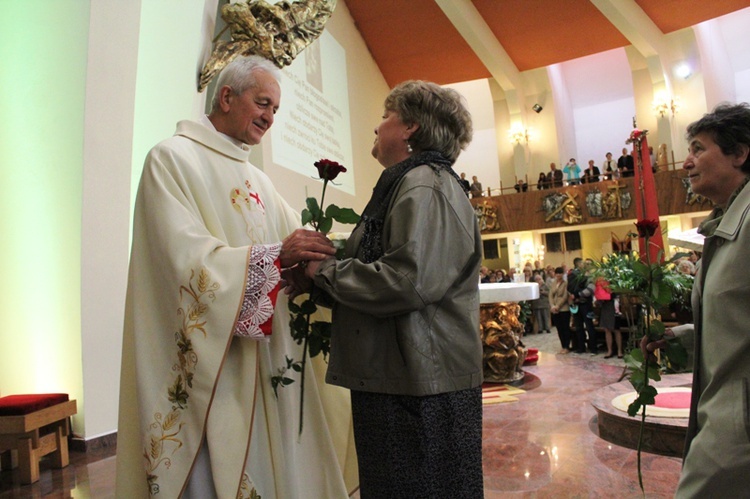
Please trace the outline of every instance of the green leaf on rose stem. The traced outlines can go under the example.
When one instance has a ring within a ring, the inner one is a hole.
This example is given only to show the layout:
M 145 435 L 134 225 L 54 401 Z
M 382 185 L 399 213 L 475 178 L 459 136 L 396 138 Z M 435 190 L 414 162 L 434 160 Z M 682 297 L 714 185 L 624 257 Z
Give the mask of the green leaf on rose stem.
M 648 333 L 648 337 L 653 340 L 657 340 L 662 338 L 665 331 L 665 327 L 663 323 L 659 320 L 652 320 L 650 326 Z
M 281 382 L 283 386 L 286 386 L 290 384 L 294 383 L 295 380 L 291 378 L 285 377 L 283 378 L 282 378 Z
M 296 302 L 292 301 L 288 301 L 288 306 L 290 313 L 294 314 L 298 314 L 301 310 L 299 306 Z
M 673 370 L 678 371 L 683 369 L 687 366 L 688 358 L 688 352 L 682 344 L 679 338 L 672 338 L 668 340 L 667 345 L 664 351 Z
M 302 371 L 301 362 L 297 362 L 293 364 L 292 364 L 291 368 L 295 371 L 297 372 L 301 372 Z
M 321 218 L 319 222 L 318 229 L 319 232 L 326 233 L 330 232 L 331 229 L 333 224 L 333 219 L 329 217 L 325 216 L 321 217 Z
M 655 405 L 655 398 L 658 393 L 656 387 L 650 385 L 643 388 L 639 394 L 639 399 L 643 405 Z
M 660 381 L 661 379 L 660 373 L 660 369 L 658 365 L 650 365 L 648 369 L 648 378 L 656 381 Z
M 641 366 L 643 361 L 642 360 L 638 360 L 633 357 L 632 354 L 627 354 L 624 359 L 626 366 L 632 369 L 640 369 Z
M 319 206 L 316 198 L 312 197 L 308 197 L 306 200 L 306 204 L 307 208 L 310 212 L 313 215 L 314 219 L 318 219 L 321 213 L 321 210 Z
M 325 216 L 335 219 L 338 214 L 340 210 L 340 209 L 337 205 L 333 204 L 332 204 L 325 208 Z
M 641 348 L 635 347 L 637 348 L 632 349 L 629 354 L 632 359 L 637 362 L 639 366 L 643 363 L 645 359 L 643 353 L 640 349 Z
M 314 358 L 321 352 L 322 346 L 322 339 L 318 336 L 313 336 L 311 335 L 308 340 L 308 350 L 310 358 Z
M 335 205 L 330 205 L 326 210 L 326 215 L 332 218 L 338 222 L 344 224 L 355 224 L 359 222 L 360 216 L 353 209 L 349 208 L 340 208 Z
M 302 213 L 301 214 L 301 222 L 303 226 L 307 225 L 312 222 L 314 218 L 311 212 L 307 209 L 303 209 Z
M 644 371 L 639 369 L 632 371 L 629 380 L 631 384 L 638 392 L 644 385 L 645 387 L 646 376 Z
M 634 417 L 637 415 L 642 405 L 638 399 L 635 399 L 628 407 L 627 412 L 629 416 Z
M 316 312 L 317 311 L 317 307 L 315 303 L 311 300 L 308 299 L 301 303 L 300 311 L 301 313 L 306 315 L 310 315 Z

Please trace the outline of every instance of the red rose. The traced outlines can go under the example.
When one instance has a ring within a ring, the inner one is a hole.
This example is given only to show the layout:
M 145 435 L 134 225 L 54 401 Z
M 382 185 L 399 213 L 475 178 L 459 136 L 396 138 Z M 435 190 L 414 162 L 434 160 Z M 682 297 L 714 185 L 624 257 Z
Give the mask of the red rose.
M 322 159 L 314 163 L 314 166 L 318 169 L 319 177 L 325 180 L 334 180 L 339 174 L 347 171 L 345 167 L 337 162 L 326 159 Z
M 651 219 L 641 220 L 635 223 L 639 237 L 650 237 L 654 235 L 659 226 L 659 221 Z

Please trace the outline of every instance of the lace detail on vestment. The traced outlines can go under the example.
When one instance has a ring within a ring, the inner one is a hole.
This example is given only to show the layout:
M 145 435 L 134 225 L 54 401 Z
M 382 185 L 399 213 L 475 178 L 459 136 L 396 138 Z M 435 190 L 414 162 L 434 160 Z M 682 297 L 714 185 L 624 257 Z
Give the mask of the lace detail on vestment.
M 281 243 L 266 245 L 253 245 L 249 250 L 246 285 L 240 313 L 234 329 L 233 334 L 237 336 L 247 337 L 258 340 L 268 340 L 267 336 L 271 334 L 271 322 L 273 314 L 277 289 L 280 279 L 280 272 L 277 261 L 281 248 Z

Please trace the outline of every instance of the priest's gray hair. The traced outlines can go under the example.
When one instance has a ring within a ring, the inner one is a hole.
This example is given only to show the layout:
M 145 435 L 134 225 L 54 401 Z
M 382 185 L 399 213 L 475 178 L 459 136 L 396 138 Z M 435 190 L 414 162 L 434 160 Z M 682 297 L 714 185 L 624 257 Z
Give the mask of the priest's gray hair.
M 222 71 L 217 80 L 212 100 L 212 112 L 219 109 L 220 90 L 223 86 L 227 86 L 231 87 L 235 94 L 240 95 L 246 90 L 255 86 L 257 83 L 255 76 L 255 71 L 264 71 L 268 73 L 278 82 L 281 76 L 280 70 L 269 60 L 259 56 L 254 55 L 250 56 L 240 56 L 231 61 Z
M 473 129 L 471 116 L 465 105 L 465 99 L 455 90 L 442 87 L 432 82 L 409 80 L 396 86 L 385 100 L 385 110 L 396 112 L 405 124 L 419 124 L 419 129 L 413 133 L 409 140 L 411 147 L 418 152 L 429 150 L 437 151 L 453 162 L 472 140 Z

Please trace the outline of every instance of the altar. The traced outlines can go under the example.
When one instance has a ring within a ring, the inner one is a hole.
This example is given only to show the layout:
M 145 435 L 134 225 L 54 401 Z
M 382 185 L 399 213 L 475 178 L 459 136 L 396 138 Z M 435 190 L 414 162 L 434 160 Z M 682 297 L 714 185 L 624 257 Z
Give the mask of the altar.
M 539 286 L 535 283 L 517 283 L 483 283 L 479 285 L 480 295 L 480 331 L 483 347 L 484 382 L 507 383 L 523 379 L 524 374 L 521 368 L 526 358 L 527 351 L 521 340 L 524 328 L 518 319 L 520 308 L 518 302 L 539 299 Z

